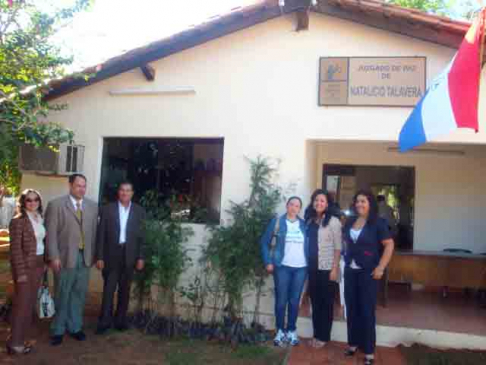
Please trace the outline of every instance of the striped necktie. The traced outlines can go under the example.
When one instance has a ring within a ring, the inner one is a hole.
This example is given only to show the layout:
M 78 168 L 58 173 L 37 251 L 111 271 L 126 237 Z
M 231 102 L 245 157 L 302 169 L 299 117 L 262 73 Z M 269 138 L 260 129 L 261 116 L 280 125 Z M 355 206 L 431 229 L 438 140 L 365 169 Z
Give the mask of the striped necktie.
M 83 226 L 83 214 L 80 201 L 77 201 L 76 204 L 76 215 L 78 219 L 79 223 L 81 236 L 81 240 L 79 244 L 79 248 L 80 250 L 84 250 L 85 246 L 85 240 Z

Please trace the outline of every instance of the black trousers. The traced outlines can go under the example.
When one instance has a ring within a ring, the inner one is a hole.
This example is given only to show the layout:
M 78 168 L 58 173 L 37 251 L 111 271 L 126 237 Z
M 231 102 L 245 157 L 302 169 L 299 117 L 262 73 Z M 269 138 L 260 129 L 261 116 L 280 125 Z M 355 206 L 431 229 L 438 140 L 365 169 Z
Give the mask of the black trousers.
M 310 270 L 309 272 L 309 292 L 312 308 L 312 318 L 314 333 L 314 338 L 320 341 L 329 342 L 330 340 L 333 321 L 334 303 L 337 283 L 333 281 L 329 280 L 330 270 Z
M 119 259 L 115 260 L 119 263 L 103 270 L 102 273 L 104 281 L 102 304 L 101 312 L 99 320 L 99 327 L 110 327 L 114 324 L 116 326 L 127 326 L 127 314 L 129 303 L 131 283 L 133 278 L 134 271 L 134 267 L 126 267 L 125 247 L 121 245 L 120 250 L 121 251 L 116 253 Z M 117 305 L 115 317 L 113 320 L 114 303 L 114 294 L 118 287 L 117 298 Z
M 357 347 L 366 354 L 374 354 L 376 341 L 376 307 L 378 287 L 378 281 L 371 276 L 371 270 L 362 269 L 358 270 L 346 268 L 344 273 L 345 295 L 345 300 L 347 316 L 348 343 L 350 346 Z

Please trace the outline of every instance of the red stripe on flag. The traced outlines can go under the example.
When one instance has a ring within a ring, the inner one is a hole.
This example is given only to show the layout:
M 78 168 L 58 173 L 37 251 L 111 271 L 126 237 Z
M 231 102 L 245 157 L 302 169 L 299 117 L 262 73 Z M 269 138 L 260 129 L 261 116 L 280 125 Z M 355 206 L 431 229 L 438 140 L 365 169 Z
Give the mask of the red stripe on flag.
M 449 93 L 454 115 L 458 128 L 471 128 L 478 132 L 478 109 L 479 91 L 480 73 L 481 69 L 479 56 L 482 30 L 484 29 L 485 15 L 485 10 L 483 10 L 468 31 L 456 55 L 448 75 Z

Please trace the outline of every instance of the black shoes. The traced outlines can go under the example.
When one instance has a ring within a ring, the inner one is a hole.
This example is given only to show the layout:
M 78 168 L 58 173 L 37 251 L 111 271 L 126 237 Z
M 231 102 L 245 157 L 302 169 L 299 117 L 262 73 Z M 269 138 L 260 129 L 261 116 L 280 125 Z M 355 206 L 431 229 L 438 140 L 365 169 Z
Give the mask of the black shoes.
M 54 335 L 56 336 L 52 336 L 50 340 L 50 344 L 53 346 L 58 346 L 62 344 L 63 340 L 63 335 Z M 86 335 L 83 331 L 79 331 L 75 333 L 70 333 L 70 336 L 74 339 L 78 341 L 85 341 L 86 339 Z
M 70 333 L 70 336 L 76 340 L 79 341 L 85 341 L 86 339 L 86 335 L 82 330 L 75 333 Z
M 53 346 L 58 346 L 62 344 L 63 340 L 63 335 L 58 335 L 56 336 L 52 336 L 50 340 L 50 344 Z

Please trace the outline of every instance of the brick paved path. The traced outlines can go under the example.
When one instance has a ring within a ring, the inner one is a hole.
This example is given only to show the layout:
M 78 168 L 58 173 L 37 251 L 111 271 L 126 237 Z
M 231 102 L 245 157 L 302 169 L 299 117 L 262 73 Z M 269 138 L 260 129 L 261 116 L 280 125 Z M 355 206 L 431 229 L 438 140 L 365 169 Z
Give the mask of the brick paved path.
M 343 354 L 346 348 L 346 344 L 342 343 L 334 342 L 329 343 L 324 347 L 320 349 L 314 349 L 307 344 L 308 340 L 303 339 L 302 343 L 299 346 L 292 348 L 288 363 L 288 365 L 362 365 L 364 361 L 364 355 L 360 354 L 355 355 L 353 358 L 345 358 Z M 377 350 L 375 364 L 378 365 L 406 365 L 405 360 L 398 348 L 391 348 L 379 347 Z

